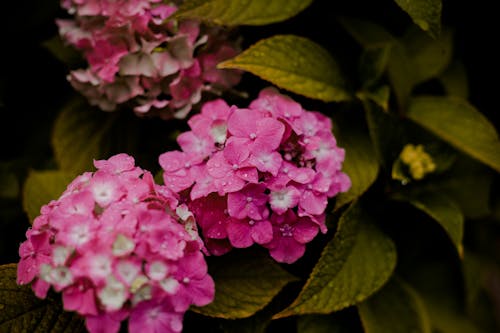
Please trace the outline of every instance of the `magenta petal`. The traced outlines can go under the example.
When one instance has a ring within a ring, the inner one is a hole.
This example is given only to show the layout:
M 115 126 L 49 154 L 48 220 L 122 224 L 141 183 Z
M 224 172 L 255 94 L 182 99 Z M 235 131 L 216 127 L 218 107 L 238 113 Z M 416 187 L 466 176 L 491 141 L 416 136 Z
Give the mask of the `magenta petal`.
M 245 222 L 233 219 L 228 225 L 227 228 L 228 237 L 231 244 L 233 246 L 236 248 L 244 248 L 249 247 L 254 243 L 251 236 L 250 229 L 251 229 L 249 224 Z
M 214 154 L 207 163 L 207 167 L 206 169 L 209 175 L 216 178 L 220 178 L 227 177 L 229 172 L 233 171 L 232 170 L 231 166 L 229 165 L 224 157 L 222 152 L 217 152 L 219 153 Z
M 246 211 L 245 209 L 247 204 L 246 195 L 245 195 L 240 192 L 236 192 L 232 193 L 229 193 L 228 196 L 227 204 L 228 210 L 228 214 L 233 217 L 240 219 L 242 219 L 246 217 Z
M 178 192 L 188 188 L 194 183 L 194 179 L 191 175 L 191 170 L 187 169 L 181 169 L 177 171 L 169 173 L 164 172 L 163 177 L 165 185 L 171 190 L 175 192 Z
M 258 183 L 258 172 L 256 168 L 254 167 L 247 167 L 236 170 L 235 174 L 240 178 L 250 183 L 254 183 L 254 184 Z
M 299 207 L 308 213 L 314 215 L 318 215 L 323 213 L 326 208 L 327 204 L 327 198 L 325 194 L 315 194 L 311 191 L 307 190 L 303 192 L 299 202 Z
M 278 244 L 269 249 L 270 254 L 272 258 L 281 263 L 285 263 L 289 264 L 293 263 L 301 257 L 302 257 L 305 252 L 305 245 L 297 242 L 294 238 L 290 237 L 281 237 L 277 242 Z
M 211 225 L 205 230 L 204 229 L 203 234 L 210 238 L 217 239 L 223 239 L 227 237 L 226 225 L 227 223 L 228 222 L 221 220 L 217 221 L 213 221 Z
M 196 280 L 192 280 L 189 284 L 189 288 L 188 290 L 191 297 L 194 305 L 199 306 L 204 306 L 210 303 L 214 300 L 215 290 L 215 285 L 213 279 L 209 275 L 205 275 L 202 279 Z
M 312 222 L 309 218 L 305 217 L 301 217 L 298 221 L 294 226 L 293 237 L 296 241 L 300 243 L 305 244 L 309 242 L 314 239 L 314 238 L 318 233 L 319 229 L 318 225 Z
M 257 221 L 251 229 L 251 235 L 253 240 L 258 244 L 264 244 L 268 243 L 272 240 L 273 236 L 273 231 L 271 223 L 268 221 Z
M 184 152 L 178 151 L 171 151 L 161 154 L 159 157 L 159 163 L 163 170 L 169 172 L 175 171 L 185 167 L 186 154 Z
M 32 289 L 37 297 L 40 298 L 44 299 L 47 295 L 49 288 L 50 290 L 51 285 L 45 281 L 40 279 L 36 279 L 34 283 L 33 281 L 32 288 Z
M 38 269 L 39 267 L 33 257 L 29 256 L 30 257 L 22 258 L 18 264 L 17 269 L 17 283 L 21 285 L 27 284 L 33 280 L 38 273 L 39 275 Z
M 134 308 L 133 308 L 129 318 L 129 323 L 128 328 L 130 333 L 138 333 L 181 332 L 182 330 L 182 314 L 176 312 L 165 302 L 162 304 L 152 301 L 145 301 L 140 303 Z
M 200 136 L 195 135 L 192 131 L 188 131 L 180 134 L 177 138 L 177 141 L 181 147 L 184 152 L 188 153 L 192 156 L 192 160 L 197 163 L 202 161 L 205 157 L 209 156 L 212 152 L 213 147 L 213 143 L 210 137 L 206 136 Z
M 85 321 L 85 325 L 89 333 L 114 333 L 118 332 L 120 328 L 121 320 L 127 316 L 119 316 L 117 317 L 112 314 L 105 313 L 97 316 L 87 316 Z
M 272 175 L 276 177 L 280 168 L 282 164 L 282 159 L 281 155 L 277 152 L 269 152 L 261 151 L 259 152 L 255 152 L 250 158 L 250 163 L 254 165 L 259 171 L 264 172 L 268 172 L 272 174 Z
M 233 135 L 237 137 L 246 138 L 250 138 L 250 134 L 257 135 L 257 121 L 262 118 L 262 115 L 257 112 L 253 110 L 245 109 L 235 109 L 228 119 L 228 131 Z
M 280 121 L 270 118 L 265 118 L 258 121 L 258 130 L 256 134 L 256 138 L 252 152 L 267 151 L 272 151 L 277 149 L 280 144 L 285 130 L 285 126 Z
M 72 311 L 76 311 L 82 315 L 98 315 L 94 292 L 92 289 L 88 289 L 80 290 L 79 285 L 75 285 L 68 288 L 63 291 L 62 297 L 65 310 Z
M 239 167 L 241 163 L 245 161 L 248 157 L 250 153 L 246 140 L 237 139 L 233 139 L 228 141 L 225 148 L 223 153 L 225 158 L 229 164 L 229 165 L 234 166 L 232 165 Z
M 190 278 L 200 279 L 207 275 L 208 269 L 205 259 L 201 252 L 197 251 L 189 255 L 187 255 L 181 259 L 181 263 L 183 268 L 179 273 L 189 277 Z
M 313 180 L 316 173 L 313 169 L 309 168 L 290 168 L 288 175 L 292 180 L 299 183 L 304 184 L 310 183 Z
M 228 239 L 210 239 L 210 238 L 205 240 L 205 244 L 211 255 L 220 256 L 225 254 L 229 252 L 232 248 L 232 247 Z

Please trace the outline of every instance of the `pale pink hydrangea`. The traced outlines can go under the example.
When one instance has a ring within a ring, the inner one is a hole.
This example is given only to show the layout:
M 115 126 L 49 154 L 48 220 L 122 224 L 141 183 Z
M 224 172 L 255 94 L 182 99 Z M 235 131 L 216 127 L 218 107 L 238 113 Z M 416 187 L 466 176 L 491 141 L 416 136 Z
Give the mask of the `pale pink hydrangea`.
M 236 55 L 239 50 L 237 43 L 229 40 L 228 33 L 217 27 L 206 27 L 194 21 L 166 21 L 177 9 L 176 4 L 155 0 L 62 0 L 61 4 L 75 19 L 57 19 L 60 35 L 69 44 L 80 50 L 89 64 L 89 68 L 72 70 L 68 78 L 73 87 L 87 97 L 90 103 L 110 112 L 126 102 L 138 115 L 157 114 L 164 118 L 176 117 L 184 118 L 195 104 L 201 100 L 204 90 L 219 93 L 234 86 L 240 81 L 241 71 L 215 69 L 218 63 Z
M 41 215 L 35 219 L 32 228 L 26 232 L 27 240 L 21 244 L 19 251 L 21 259 L 18 266 L 17 282 L 22 285 L 30 283 L 37 297 L 45 298 L 50 288 L 61 293 L 65 311 L 74 311 L 85 317 L 87 330 L 92 333 L 100 332 L 117 333 L 123 320 L 128 319 L 129 332 L 181 332 L 184 314 L 191 305 L 204 306 L 214 299 L 214 282 L 207 272 L 207 266 L 202 250 L 205 251 L 192 215 L 185 204 L 179 204 L 177 195 L 164 186 L 156 185 L 151 174 L 135 166 L 134 159 L 126 154 L 119 154 L 108 159 L 94 161 L 97 171 L 85 173 L 74 180 L 58 200 L 52 201 L 41 209 Z
M 350 188 L 350 179 L 341 169 L 345 154 L 344 149 L 338 147 L 332 132 L 332 124 L 330 119 L 318 112 L 307 111 L 289 97 L 281 94 L 275 88 L 268 88 L 261 91 L 257 99 L 251 102 L 248 108 L 231 107 L 220 99 L 208 102 L 202 106 L 200 114 L 195 115 L 188 121 L 191 131 L 180 134 L 177 140 L 182 150 L 166 152 L 159 157 L 159 162 L 164 171 L 163 176 L 167 187 L 180 194 L 180 200 L 186 203 L 194 214 L 209 252 L 220 256 L 233 248 L 244 248 L 258 244 L 268 249 L 272 257 L 279 262 L 293 263 L 304 254 L 305 244 L 311 241 L 319 231 L 326 232 L 325 215 L 328 199 Z

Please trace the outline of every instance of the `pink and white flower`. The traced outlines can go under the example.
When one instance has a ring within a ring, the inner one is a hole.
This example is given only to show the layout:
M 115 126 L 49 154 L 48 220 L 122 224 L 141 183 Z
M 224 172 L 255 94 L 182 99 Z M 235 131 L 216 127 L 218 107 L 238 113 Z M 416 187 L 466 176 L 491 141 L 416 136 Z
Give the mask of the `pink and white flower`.
M 233 247 L 243 248 L 258 244 L 269 249 L 271 256 L 279 262 L 293 263 L 304 254 L 305 244 L 311 241 L 319 231 L 326 232 L 325 213 L 329 198 L 350 188 L 350 178 L 341 171 L 345 151 L 337 146 L 330 119 L 318 112 L 307 111 L 289 97 L 281 94 L 275 88 L 268 88 L 261 91 L 258 98 L 250 103 L 248 108 L 230 106 L 220 99 L 205 103 L 201 109 L 201 113 L 193 116 L 188 122 L 191 130 L 179 135 L 178 140 L 181 151 L 167 152 L 160 156 L 159 161 L 164 170 L 165 184 L 177 179 L 182 186 L 171 185 L 171 189 L 179 193 L 180 199 L 190 207 L 201 230 L 208 252 L 217 255 L 224 254 Z
M 87 97 L 90 103 L 106 111 L 112 111 L 124 104 L 133 108 L 137 115 L 157 114 L 164 118 L 184 118 L 195 104 L 199 102 L 205 91 L 221 92 L 230 89 L 239 83 L 242 71 L 232 70 L 221 70 L 216 68 L 218 63 L 235 56 L 239 51 L 237 43 L 228 39 L 228 34 L 219 27 L 210 27 L 202 25 L 196 21 L 185 21 L 175 22 L 166 20 L 178 9 L 174 3 L 166 3 L 156 0 L 62 0 L 61 5 L 74 19 L 60 19 L 56 21 L 62 38 L 82 53 L 89 66 L 85 69 L 77 69 L 70 72 L 68 79 L 73 87 Z
M 202 306 L 211 302 L 214 297 L 214 282 L 207 272 L 207 267 L 202 251 L 204 246 L 197 232 L 193 214 L 186 205 L 178 205 L 178 196 L 165 186 L 156 185 L 150 173 L 135 166 L 134 159 L 126 154 L 119 154 L 108 159 L 94 162 L 97 171 L 79 176 L 67 188 L 60 198 L 43 207 L 32 228 L 26 233 L 27 239 L 20 247 L 17 280 L 19 284 L 30 284 L 38 297 L 45 298 L 50 287 L 62 294 L 64 310 L 75 311 L 86 318 L 86 328 L 92 333 L 103 332 L 112 333 L 118 331 L 123 320 L 129 319 L 129 332 L 181 332 L 184 312 L 192 305 Z

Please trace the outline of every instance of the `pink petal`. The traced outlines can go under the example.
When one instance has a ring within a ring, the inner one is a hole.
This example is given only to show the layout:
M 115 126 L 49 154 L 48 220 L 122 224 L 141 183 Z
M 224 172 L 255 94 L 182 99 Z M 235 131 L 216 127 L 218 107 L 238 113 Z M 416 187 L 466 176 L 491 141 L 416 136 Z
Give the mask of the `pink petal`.
M 325 194 L 315 194 L 311 191 L 307 190 L 303 192 L 299 202 L 299 207 L 308 213 L 314 215 L 318 215 L 323 213 L 327 206 L 327 198 Z
M 280 237 L 280 239 L 276 241 L 278 243 L 269 249 L 270 254 L 277 262 L 291 264 L 303 256 L 305 252 L 305 245 L 297 242 L 294 238 L 290 237 Z
M 206 169 L 209 175 L 216 178 L 220 178 L 227 177 L 229 173 L 233 171 L 231 166 L 228 163 L 224 157 L 222 152 L 217 152 L 208 160 L 206 165 Z
M 298 222 L 294 225 L 293 238 L 300 243 L 305 244 L 311 241 L 318 233 L 319 229 L 317 225 L 310 221 L 310 219 L 306 217 L 302 217 L 298 219 Z
M 251 229 L 251 236 L 255 243 L 260 244 L 266 244 L 270 242 L 273 238 L 273 229 L 271 223 L 268 221 L 258 221 L 257 220 Z
M 241 138 L 252 139 L 256 137 L 257 133 L 257 121 L 262 120 L 262 115 L 252 110 L 246 109 L 235 109 L 231 114 L 228 119 L 228 131 L 233 135 Z
M 253 240 L 250 233 L 251 227 L 247 222 L 236 220 L 231 220 L 227 227 L 227 232 L 229 240 L 232 246 L 236 248 L 245 248 L 249 247 L 253 244 Z
M 259 120 L 257 124 L 258 128 L 256 135 L 256 138 L 252 152 L 267 151 L 271 151 L 276 150 L 279 146 L 285 130 L 285 126 L 280 121 L 270 118 L 266 118 Z

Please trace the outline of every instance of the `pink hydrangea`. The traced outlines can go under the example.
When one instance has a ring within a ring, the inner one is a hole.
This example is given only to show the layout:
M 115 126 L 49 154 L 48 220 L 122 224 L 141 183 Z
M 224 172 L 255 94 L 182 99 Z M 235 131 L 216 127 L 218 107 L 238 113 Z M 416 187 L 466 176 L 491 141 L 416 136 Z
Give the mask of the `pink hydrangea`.
M 200 228 L 208 250 L 213 254 L 222 255 L 233 248 L 245 248 L 257 244 L 269 249 L 271 256 L 279 262 L 293 263 L 305 253 L 305 244 L 311 241 L 319 231 L 326 232 L 325 213 L 329 198 L 348 190 L 351 184 L 348 176 L 341 170 L 345 152 L 337 146 L 330 119 L 318 112 L 307 111 L 289 97 L 281 94 L 275 88 L 268 88 L 261 91 L 257 99 L 251 102 L 248 108 L 231 107 L 220 99 L 203 104 L 200 114 L 195 115 L 188 121 L 191 131 L 180 134 L 177 140 L 182 150 L 166 152 L 159 157 L 159 162 L 164 171 L 163 176 L 167 187 L 180 194 L 182 200 L 190 207 Z
M 229 40 L 228 33 L 217 27 L 205 27 L 194 21 L 166 21 L 177 9 L 176 4 L 153 0 L 62 0 L 61 4 L 75 19 L 57 19 L 60 35 L 66 42 L 81 51 L 88 63 L 89 67 L 71 71 L 68 78 L 73 87 L 87 97 L 90 103 L 108 111 L 115 110 L 118 105 L 127 104 L 139 115 L 147 114 L 157 114 L 164 118 L 176 117 L 184 118 L 195 104 L 201 100 L 204 90 L 219 93 L 234 86 L 240 81 L 241 71 L 216 69 L 217 63 L 237 55 L 239 48 L 236 43 Z
M 135 166 L 134 159 L 126 154 L 119 154 L 108 159 L 94 161 L 97 171 L 84 173 L 73 181 L 59 199 L 42 207 L 40 216 L 35 219 L 32 228 L 26 232 L 27 240 L 20 245 L 19 254 L 21 258 L 18 267 L 17 282 L 22 285 L 32 283 L 32 288 L 38 297 L 45 298 L 50 288 L 61 293 L 65 311 L 75 311 L 85 317 L 88 332 L 118 332 L 122 321 L 128 319 L 129 332 L 181 332 L 184 312 L 192 305 L 204 306 L 214 299 L 214 282 L 207 272 L 207 266 L 203 253 L 204 248 L 191 213 L 185 205 L 179 204 L 177 196 L 166 187 L 155 184 L 151 174 Z

